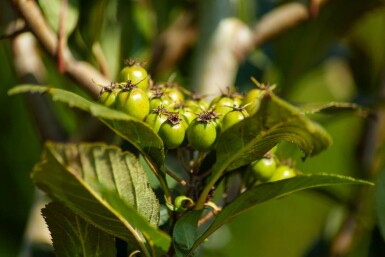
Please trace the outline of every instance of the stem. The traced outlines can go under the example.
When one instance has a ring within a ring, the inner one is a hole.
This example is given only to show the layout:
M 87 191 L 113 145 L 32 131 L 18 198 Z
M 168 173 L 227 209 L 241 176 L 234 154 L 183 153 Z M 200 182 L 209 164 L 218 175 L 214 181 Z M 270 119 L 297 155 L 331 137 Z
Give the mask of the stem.
M 179 177 L 173 172 L 169 169 L 166 168 L 166 173 L 175 180 L 181 185 L 185 187 L 188 186 L 187 182 L 181 178 Z
M 134 257 L 136 254 L 140 254 L 140 251 L 138 250 L 133 251 L 132 253 L 130 253 L 129 257 Z
M 199 152 L 198 155 L 197 159 L 194 161 L 192 166 L 191 169 L 193 173 L 197 173 L 206 155 L 206 153 L 204 152 Z
M 185 161 L 185 157 L 184 157 L 182 152 L 181 149 L 178 148 L 177 151 L 177 155 L 178 159 L 180 162 L 185 172 L 188 172 L 189 171 L 189 167 L 187 166 Z
M 198 176 L 197 175 L 198 180 L 202 180 L 206 177 L 211 174 L 212 170 L 213 169 L 210 169 L 206 171 Z
M 215 184 L 221 177 L 224 170 L 225 169 L 221 170 L 220 170 L 214 174 L 213 175 L 213 176 L 209 181 L 208 183 L 204 188 L 201 194 L 200 195 L 195 207 L 195 210 L 198 210 L 203 208 L 207 198 L 212 188 Z

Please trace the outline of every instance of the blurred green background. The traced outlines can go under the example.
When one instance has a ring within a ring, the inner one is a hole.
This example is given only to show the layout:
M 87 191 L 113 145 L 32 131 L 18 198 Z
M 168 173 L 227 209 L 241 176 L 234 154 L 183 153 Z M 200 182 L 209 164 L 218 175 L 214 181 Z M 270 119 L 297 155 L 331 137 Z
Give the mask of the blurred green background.
M 385 13 L 384 0 L 331 0 L 321 7 L 318 15 L 297 25 L 249 52 L 241 59 L 233 84 L 242 92 L 252 87 L 250 76 L 256 77 L 259 81 L 277 84 L 277 93 L 293 103 L 338 101 L 353 102 L 369 108 L 384 117 L 385 67 Z M 172 76 L 183 85 L 193 90 L 199 90 L 198 79 L 200 67 L 209 61 L 205 53 L 213 33 L 222 19 L 234 16 L 251 28 L 266 14 L 293 1 L 270 0 L 211 0 L 207 1 L 189 0 L 140 0 L 136 1 L 102 0 L 87 1 L 69 0 L 67 21 L 68 45 L 75 57 L 90 63 L 113 79 L 123 63 L 123 59 L 133 57 L 145 62 L 155 80 L 165 80 Z M 344 187 L 330 189 L 339 202 L 323 192 L 307 191 L 261 205 L 228 224 L 212 236 L 201 250 L 204 256 L 260 256 L 267 257 L 330 256 L 321 249 L 326 249 L 349 215 L 348 202 L 363 201 L 359 205 L 364 207 L 355 218 L 358 228 L 349 251 L 345 256 L 384 256 L 384 239 L 379 234 L 373 202 L 374 189 L 369 190 L 362 196 L 357 188 Z M 37 127 L 36 115 L 46 115 L 31 106 L 41 99 L 31 99 L 24 96 L 7 96 L 7 90 L 24 81 L 17 75 L 12 38 L 3 38 L 0 42 L 0 131 L 0 202 L 0 256 L 15 256 L 19 254 L 25 228 L 35 193 L 29 174 L 39 157 L 43 140 L 47 139 L 64 141 L 78 139 L 90 140 L 84 137 L 84 114 L 48 101 L 62 134 L 48 136 Z M 353 176 L 374 181 L 382 166 L 381 161 L 383 155 L 385 131 L 369 118 L 362 118 L 351 112 L 314 116 L 332 135 L 334 142 L 331 148 L 318 156 L 302 161 L 300 153 L 293 149 L 283 155 L 295 156 L 298 169 L 304 172 L 327 172 Z M 38 51 L 46 69 L 45 83 L 85 94 L 78 86 L 58 72 L 56 62 L 43 51 Z M 60 0 L 38 0 L 43 12 L 53 29 L 57 31 L 58 18 L 60 13 Z M 3 36 L 17 16 L 9 1 L 1 1 L 0 6 L 0 31 Z M 184 49 L 175 57 L 164 47 L 168 44 Z M 318 1 L 298 1 L 306 7 Z M 99 136 L 91 140 L 101 140 Z M 375 133 L 369 129 L 380 130 Z

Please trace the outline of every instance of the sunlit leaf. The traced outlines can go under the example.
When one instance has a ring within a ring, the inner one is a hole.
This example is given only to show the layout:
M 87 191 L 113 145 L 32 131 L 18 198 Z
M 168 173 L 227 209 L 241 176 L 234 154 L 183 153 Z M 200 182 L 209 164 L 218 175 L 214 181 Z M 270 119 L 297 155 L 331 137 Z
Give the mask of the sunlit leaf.
M 200 233 L 197 233 L 197 220 L 199 212 L 193 212 L 182 217 L 176 224 L 175 229 L 181 230 L 183 231 L 175 231 L 174 234 L 184 236 L 179 238 L 174 237 L 177 254 L 177 256 L 193 256 L 194 250 L 209 236 L 219 228 L 234 218 L 264 202 L 282 197 L 298 191 L 317 187 L 337 185 L 350 184 L 373 185 L 373 183 L 366 181 L 354 179 L 353 178 L 330 174 L 307 174 L 305 175 L 299 175 L 293 178 L 279 181 L 272 183 L 265 183 L 254 187 L 242 194 L 222 210 L 213 220 L 207 229 Z M 185 222 L 190 223 L 189 225 L 181 224 Z
M 115 238 L 111 235 L 104 232 L 98 229 L 75 214 L 69 209 L 62 204 L 57 202 L 52 202 L 42 209 L 42 214 L 49 228 L 51 234 L 54 250 L 55 248 L 55 256 L 60 257 L 89 256 L 101 257 L 110 256 L 116 256 Z
M 299 108 L 304 114 L 310 114 L 319 113 L 332 114 L 342 112 L 350 112 L 356 114 L 356 115 L 365 117 L 368 115 L 368 111 L 362 107 L 354 103 L 344 102 L 330 102 L 326 103 L 312 103 L 300 105 Z
M 97 103 L 86 100 L 78 95 L 68 91 L 56 88 L 32 85 L 23 85 L 11 89 L 8 94 L 33 93 L 49 94 L 53 99 L 53 100 L 65 103 L 71 107 L 75 107 L 85 111 L 100 119 L 116 133 L 131 143 L 137 148 L 161 170 L 163 171 L 165 154 L 164 153 L 163 142 L 155 132 L 147 124 L 119 111 L 113 110 Z
M 137 158 L 129 153 L 122 153 L 119 148 L 100 144 L 61 144 L 47 143 L 40 163 L 33 169 L 32 178 L 37 186 L 54 198 L 62 202 L 76 214 L 103 231 L 125 240 L 146 256 L 155 256 L 155 252 L 166 252 L 170 244 L 169 236 L 156 228 L 159 220 L 159 204 L 148 182 L 146 174 Z

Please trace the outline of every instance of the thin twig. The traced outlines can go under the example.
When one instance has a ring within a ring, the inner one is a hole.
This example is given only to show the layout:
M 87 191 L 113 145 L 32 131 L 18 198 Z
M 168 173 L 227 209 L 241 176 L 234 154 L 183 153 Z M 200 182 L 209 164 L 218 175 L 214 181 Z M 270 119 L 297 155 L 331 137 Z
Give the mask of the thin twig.
M 177 151 L 177 155 L 178 159 L 181 164 L 183 169 L 184 169 L 185 172 L 188 172 L 189 170 L 189 168 L 186 163 L 185 158 L 182 151 L 186 150 L 183 147 L 182 149 L 178 148 Z
M 193 173 L 197 173 L 203 161 L 207 154 L 208 153 L 203 152 L 199 152 L 198 155 L 198 156 L 194 161 L 193 165 L 191 169 L 192 169 Z
M 198 176 L 197 177 L 198 180 L 202 180 L 208 176 L 212 173 L 212 169 L 211 168 L 209 169 L 203 173 Z
M 188 185 L 186 181 L 179 177 L 169 169 L 167 167 L 166 169 L 166 173 L 181 185 L 185 187 L 189 186 Z

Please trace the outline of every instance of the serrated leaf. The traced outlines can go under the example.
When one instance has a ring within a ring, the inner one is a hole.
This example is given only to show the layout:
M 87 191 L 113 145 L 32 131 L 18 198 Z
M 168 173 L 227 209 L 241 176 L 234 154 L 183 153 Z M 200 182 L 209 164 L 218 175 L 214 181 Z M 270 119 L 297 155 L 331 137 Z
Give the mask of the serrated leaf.
M 56 202 L 52 202 L 42 209 L 42 214 L 49 228 L 51 234 L 54 250 L 55 248 L 55 256 L 60 257 L 88 256 L 103 257 L 112 257 L 116 256 L 115 238 L 111 235 L 104 232 L 98 229 L 94 226 L 84 220 L 60 203 Z
M 260 111 L 253 116 L 244 120 L 227 130 L 219 137 L 217 145 L 217 169 L 223 169 L 225 166 L 227 170 L 232 170 L 247 164 L 259 158 L 262 158 L 265 153 L 275 145 L 282 141 L 289 141 L 299 146 L 307 156 L 315 155 L 328 147 L 331 143 L 331 139 L 329 135 L 321 126 L 307 118 L 296 108 L 278 97 L 273 92 L 267 92 L 264 97 L 261 104 Z
M 53 30 L 58 34 L 59 29 L 59 25 L 60 17 L 62 9 L 62 2 L 64 1 L 58 0 L 37 0 L 48 22 Z M 65 23 L 65 31 L 66 35 L 70 34 L 74 29 L 76 25 L 79 18 L 79 0 L 69 0 L 68 3 L 66 16 Z
M 122 153 L 119 148 L 100 144 L 62 144 L 46 143 L 41 162 L 33 169 L 32 178 L 36 185 L 51 196 L 62 202 L 75 213 L 98 228 L 108 233 L 125 240 L 142 252 L 146 256 L 157 256 L 154 252 L 163 253 L 168 250 L 170 243 L 169 236 L 156 228 L 159 220 L 159 204 L 148 182 L 146 174 L 137 158 L 129 153 Z M 112 196 L 125 206 L 118 206 L 115 201 L 109 201 Z M 123 209 L 131 211 L 129 216 L 119 212 Z M 141 226 L 146 228 L 142 231 Z M 154 235 L 154 238 L 149 237 Z
M 197 224 L 189 224 L 189 226 L 195 225 L 195 229 L 187 229 L 183 222 L 194 222 L 194 217 L 196 221 L 198 212 L 183 216 L 176 224 L 175 229 L 184 229 L 183 231 L 174 231 L 174 235 L 179 235 L 184 232 L 184 237 L 174 237 L 174 244 L 176 247 L 177 256 L 192 256 L 194 251 L 203 241 L 220 227 L 241 214 L 249 210 L 266 201 L 283 197 L 295 192 L 311 188 L 345 184 L 352 184 L 373 185 L 373 183 L 367 181 L 359 180 L 353 178 L 330 174 L 307 174 L 305 175 L 299 175 L 296 177 L 271 183 L 266 183 L 256 186 L 245 192 L 228 205 L 214 218 L 212 222 L 206 230 L 197 236 Z
M 366 110 L 362 107 L 354 103 L 344 102 L 330 102 L 326 103 L 312 103 L 300 105 L 299 107 L 302 112 L 302 113 L 306 114 L 323 113 L 327 114 L 331 113 L 344 112 L 351 112 L 359 116 L 365 117 L 368 115 L 368 111 Z
M 171 244 L 171 240 L 169 236 L 158 230 L 153 228 L 153 226 L 140 216 L 137 213 L 131 206 L 126 205 L 122 199 L 112 192 L 107 190 L 108 191 L 104 191 L 104 196 L 115 210 L 119 212 L 120 215 L 130 222 L 133 227 L 138 228 L 148 241 L 152 249 L 152 256 L 160 256 L 164 254 L 167 250 Z
M 151 162 L 162 171 L 164 170 L 164 160 L 165 156 L 163 142 L 157 134 L 145 123 L 119 111 L 111 109 L 97 103 L 89 101 L 74 93 L 62 89 L 32 85 L 22 85 L 13 88 L 7 92 L 11 95 L 23 93 L 33 93 L 48 94 L 52 96 L 53 100 L 65 103 L 71 107 L 75 107 L 87 112 L 98 118 L 108 126 L 116 133 L 131 143 Z

